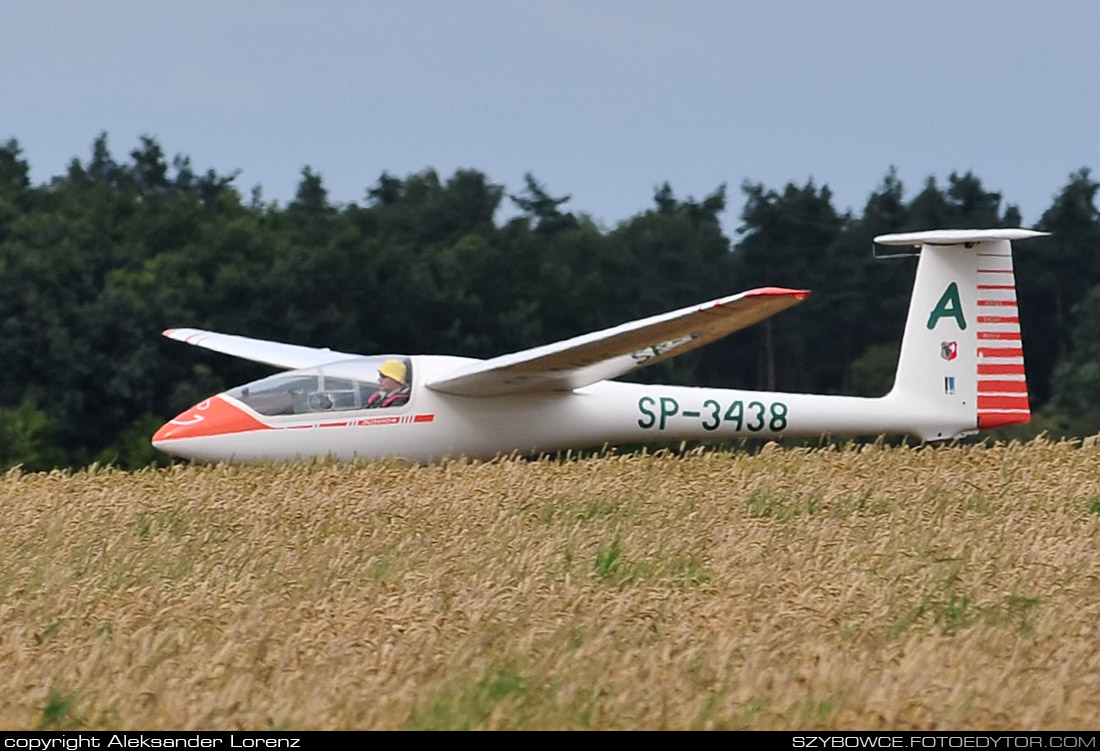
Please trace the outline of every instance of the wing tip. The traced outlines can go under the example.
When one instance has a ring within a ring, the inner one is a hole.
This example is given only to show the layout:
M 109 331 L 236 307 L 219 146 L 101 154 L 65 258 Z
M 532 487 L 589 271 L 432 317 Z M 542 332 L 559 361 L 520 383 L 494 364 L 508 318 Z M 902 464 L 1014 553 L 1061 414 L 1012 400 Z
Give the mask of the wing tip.
M 170 328 L 162 331 L 162 336 L 176 341 L 180 341 L 186 343 L 193 343 L 191 340 L 196 336 L 205 332 L 200 330 L 191 328 Z
M 806 299 L 812 292 L 807 289 L 796 289 L 777 287 L 761 287 L 744 292 L 740 297 L 780 296 L 793 297 L 799 301 Z
M 789 306 L 800 303 L 811 295 L 811 291 L 807 289 L 797 289 L 778 287 L 762 287 L 745 291 L 734 295 L 709 302 L 700 306 L 699 310 L 709 310 L 722 308 L 750 298 L 790 298 Z

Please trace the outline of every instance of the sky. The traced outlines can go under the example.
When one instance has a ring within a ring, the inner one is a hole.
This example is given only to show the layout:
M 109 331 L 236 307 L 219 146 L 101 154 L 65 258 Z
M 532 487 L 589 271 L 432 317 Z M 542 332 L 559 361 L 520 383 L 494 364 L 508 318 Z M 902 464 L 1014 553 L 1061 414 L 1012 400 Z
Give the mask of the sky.
M 1080 167 L 1100 168 L 1100 3 L 1084 0 L 923 0 L 919 4 L 868 0 L 313 0 L 103 0 L 8 0 L 0 17 L 0 140 L 17 139 L 36 186 L 64 173 L 72 159 L 89 160 L 93 140 L 104 131 L 115 160 L 125 161 L 144 135 L 156 139 L 168 157 L 187 155 L 197 171 L 240 172 L 234 183 L 245 197 L 258 185 L 266 202 L 291 201 L 305 166 L 320 174 L 334 204 L 364 203 L 367 189 L 385 172 L 401 178 L 431 167 L 443 178 L 470 167 L 517 195 L 529 172 L 554 196 L 571 196 L 566 209 L 589 215 L 606 229 L 652 207 L 654 191 L 667 181 L 678 199 L 702 199 L 725 183 L 730 201 L 722 225 L 735 234 L 746 181 L 780 191 L 789 182 L 830 187 L 837 210 L 859 213 L 893 165 L 911 199 L 931 176 L 945 186 L 948 174 L 972 172 L 1033 224 Z M 506 199 L 497 221 L 517 212 Z

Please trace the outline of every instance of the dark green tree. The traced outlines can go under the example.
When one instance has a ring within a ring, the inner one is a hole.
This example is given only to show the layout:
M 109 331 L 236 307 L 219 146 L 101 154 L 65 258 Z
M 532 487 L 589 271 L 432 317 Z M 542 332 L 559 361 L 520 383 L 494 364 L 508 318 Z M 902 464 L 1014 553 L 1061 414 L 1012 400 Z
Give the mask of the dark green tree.
M 1037 224 L 1037 228 L 1051 233 L 1051 237 L 1030 241 L 1014 254 L 1022 330 L 1027 357 L 1029 389 L 1034 407 L 1044 404 L 1051 394 L 1051 380 L 1056 364 L 1070 355 L 1074 325 L 1072 313 L 1092 287 L 1100 283 L 1100 213 L 1095 205 L 1099 185 L 1086 168 L 1070 175 L 1069 181 Z M 1081 314 L 1088 314 L 1088 305 L 1081 305 Z
M 55 420 L 38 408 L 34 400 L 29 397 L 15 408 L 0 408 L 0 474 L 16 465 L 29 472 L 48 470 L 66 463 L 66 456 L 57 445 L 55 436 L 56 426 Z
M 537 230 L 549 234 L 576 226 L 576 219 L 572 214 L 560 211 L 560 207 L 569 202 L 572 196 L 553 197 L 549 194 L 545 186 L 539 183 L 531 173 L 525 173 L 525 190 L 521 194 L 510 196 L 511 200 L 532 219 Z
M 1051 398 L 1040 414 L 1040 426 L 1058 434 L 1082 436 L 1100 433 L 1100 285 L 1091 289 L 1074 308 L 1074 324 L 1071 334 L 1072 353 L 1057 363 L 1052 376 Z
M 828 275 L 829 249 L 844 229 L 848 217 L 838 215 L 832 204 L 832 194 L 827 186 L 817 188 L 811 180 L 803 187 L 789 183 L 781 193 L 765 189 L 763 185 L 747 183 L 743 186 L 746 202 L 742 214 L 741 236 L 733 255 L 735 277 L 742 288 L 772 286 L 812 290 L 808 301 L 731 339 L 741 351 L 737 369 L 739 385 L 769 390 L 826 391 L 836 388 L 822 379 L 815 362 L 845 362 L 844 353 L 836 350 L 846 341 L 834 331 L 823 329 L 823 312 L 833 306 L 833 291 L 824 283 Z

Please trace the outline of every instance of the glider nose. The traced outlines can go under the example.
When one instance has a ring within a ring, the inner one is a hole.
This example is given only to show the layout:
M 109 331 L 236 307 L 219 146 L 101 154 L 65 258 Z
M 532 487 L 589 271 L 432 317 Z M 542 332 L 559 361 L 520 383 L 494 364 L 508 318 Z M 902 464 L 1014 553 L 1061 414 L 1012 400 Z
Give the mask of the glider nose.
M 152 443 L 158 449 L 169 451 L 170 445 L 177 441 L 194 438 L 216 436 L 262 429 L 268 427 L 219 395 L 208 399 L 181 413 L 160 428 L 153 436 Z

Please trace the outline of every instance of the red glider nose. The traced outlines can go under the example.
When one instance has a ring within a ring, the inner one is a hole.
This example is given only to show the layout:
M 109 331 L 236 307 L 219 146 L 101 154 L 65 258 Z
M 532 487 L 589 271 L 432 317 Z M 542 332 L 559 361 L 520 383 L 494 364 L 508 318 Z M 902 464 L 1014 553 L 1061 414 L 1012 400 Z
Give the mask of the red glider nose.
M 183 412 L 161 427 L 151 439 L 154 445 L 168 441 L 190 438 L 213 436 L 263 429 L 268 427 L 220 396 L 214 396 Z

